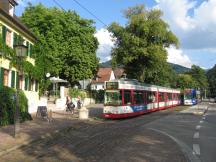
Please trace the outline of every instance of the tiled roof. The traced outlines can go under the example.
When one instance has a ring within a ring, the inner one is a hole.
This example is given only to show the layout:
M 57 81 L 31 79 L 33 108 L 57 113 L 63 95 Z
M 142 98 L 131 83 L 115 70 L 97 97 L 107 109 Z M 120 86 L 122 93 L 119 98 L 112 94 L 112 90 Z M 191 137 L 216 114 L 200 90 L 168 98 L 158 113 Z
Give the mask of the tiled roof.
M 117 68 L 114 70 L 114 74 L 116 78 L 121 78 L 124 73 L 124 69 L 122 68 Z
M 109 81 L 111 75 L 112 69 L 113 68 L 99 68 L 98 72 L 97 73 L 97 79 L 92 81 L 92 83 L 102 83 L 106 81 Z

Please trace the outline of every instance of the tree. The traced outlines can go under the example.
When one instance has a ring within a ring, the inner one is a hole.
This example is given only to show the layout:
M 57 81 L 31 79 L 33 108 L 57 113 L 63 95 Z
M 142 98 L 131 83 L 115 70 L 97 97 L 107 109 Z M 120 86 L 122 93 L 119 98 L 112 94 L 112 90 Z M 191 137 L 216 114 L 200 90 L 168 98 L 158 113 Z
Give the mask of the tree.
M 99 63 L 98 59 L 96 56 L 96 50 L 98 46 L 98 42 L 94 35 L 96 30 L 93 26 L 94 21 L 81 18 L 75 11 L 66 11 L 56 8 L 47 8 L 40 4 L 33 6 L 30 3 L 26 8 L 21 18 L 24 23 L 35 33 L 39 40 L 37 45 L 34 47 L 36 62 L 41 68 L 44 74 L 49 72 L 53 75 L 59 76 L 68 80 L 71 84 L 79 80 L 90 78 L 95 74 Z
M 198 66 L 194 65 L 192 65 L 191 70 L 188 72 L 192 77 L 195 83 L 194 88 L 196 88 L 202 90 L 206 89 L 208 86 L 208 84 L 205 70 L 204 70 Z
M 207 76 L 209 87 L 210 97 L 216 97 L 216 63 L 215 66 L 207 72 Z
M 128 23 L 123 27 L 116 23 L 111 24 L 108 29 L 112 32 L 114 37 L 117 38 L 115 46 L 112 51 L 112 62 L 117 65 L 123 65 L 128 77 L 139 79 L 137 80 L 148 82 L 146 83 L 160 84 L 167 74 L 164 68 L 168 67 L 167 62 L 167 52 L 164 48 L 173 45 L 178 46 L 178 41 L 174 34 L 170 31 L 168 25 L 161 19 L 162 13 L 160 10 L 152 9 L 154 10 L 146 10 L 142 4 L 138 6 L 132 7 L 125 10 L 124 15 L 128 19 Z
M 194 88 L 195 84 L 196 84 L 191 75 L 187 74 L 179 74 L 177 78 L 177 87 L 181 89 L 187 89 L 190 88 L 188 89 Z

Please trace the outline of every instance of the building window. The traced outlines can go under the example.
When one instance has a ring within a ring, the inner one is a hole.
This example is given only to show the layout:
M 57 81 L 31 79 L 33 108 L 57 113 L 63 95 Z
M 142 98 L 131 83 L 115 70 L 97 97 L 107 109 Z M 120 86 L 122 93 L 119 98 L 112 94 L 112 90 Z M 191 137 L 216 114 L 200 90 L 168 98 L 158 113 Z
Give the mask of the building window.
M 19 82 L 19 89 L 23 90 L 23 84 L 24 76 L 23 75 L 19 75 L 19 80 L 18 78 Z
M 4 86 L 8 86 L 9 72 L 9 71 L 5 69 L 4 72 L 4 77 L 3 84 Z
M 6 45 L 10 47 L 12 46 L 11 40 L 12 34 L 13 33 L 9 30 L 7 30 L 6 33 Z
M 9 13 L 12 17 L 14 14 L 14 6 L 11 4 L 9 4 Z

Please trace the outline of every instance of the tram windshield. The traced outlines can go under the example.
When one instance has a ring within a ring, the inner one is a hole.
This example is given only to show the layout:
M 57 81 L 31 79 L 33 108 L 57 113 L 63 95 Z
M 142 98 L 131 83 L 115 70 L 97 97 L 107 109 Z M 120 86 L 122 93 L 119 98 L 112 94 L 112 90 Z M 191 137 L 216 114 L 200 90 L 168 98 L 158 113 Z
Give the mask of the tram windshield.
M 193 97 L 194 96 L 190 93 L 191 94 L 185 94 L 184 97 L 186 99 L 192 99 Z
M 122 103 L 122 95 L 120 90 L 117 90 L 113 91 L 106 91 L 105 94 L 105 100 L 104 104 L 107 105 L 121 105 Z

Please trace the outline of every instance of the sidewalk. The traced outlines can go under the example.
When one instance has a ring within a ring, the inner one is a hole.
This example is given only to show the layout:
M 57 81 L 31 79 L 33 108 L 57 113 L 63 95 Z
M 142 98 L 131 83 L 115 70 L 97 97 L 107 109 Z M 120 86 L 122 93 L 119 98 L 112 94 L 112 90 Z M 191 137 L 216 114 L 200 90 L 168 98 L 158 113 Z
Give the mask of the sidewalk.
M 180 113 L 191 114 L 198 115 L 202 115 L 207 111 L 208 107 L 206 104 L 203 104 L 201 103 L 190 107 L 187 109 L 180 112 Z
M 76 109 L 75 114 L 72 115 L 71 113 L 63 111 L 58 111 L 54 110 L 52 114 L 52 121 L 49 122 L 45 119 L 33 117 L 33 121 L 27 121 L 23 123 L 20 124 L 20 130 L 19 137 L 15 139 L 13 136 L 14 136 L 14 125 L 4 126 L 6 127 L 0 127 L 0 157 L 8 152 L 9 152 L 19 148 L 32 142 L 38 140 L 42 138 L 48 137 L 65 129 L 71 126 L 75 125 L 79 125 L 84 122 L 83 120 L 79 120 L 78 112 Z M 92 117 L 88 120 L 92 120 L 91 118 L 94 116 L 89 116 Z M 48 106 L 48 111 L 50 108 L 48 104 Z

